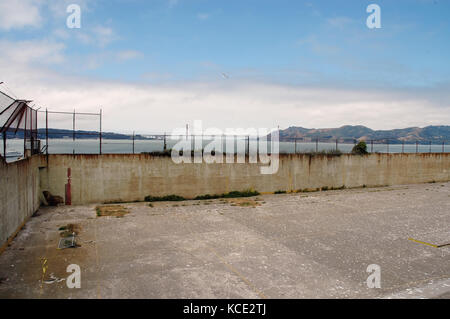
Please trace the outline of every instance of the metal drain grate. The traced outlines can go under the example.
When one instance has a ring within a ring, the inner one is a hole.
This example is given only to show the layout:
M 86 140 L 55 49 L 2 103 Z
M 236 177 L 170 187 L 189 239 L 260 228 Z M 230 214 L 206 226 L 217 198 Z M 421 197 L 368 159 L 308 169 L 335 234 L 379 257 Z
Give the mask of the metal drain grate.
M 75 236 L 73 235 L 68 237 L 62 238 L 61 238 L 58 245 L 58 249 L 75 248 L 76 246 Z

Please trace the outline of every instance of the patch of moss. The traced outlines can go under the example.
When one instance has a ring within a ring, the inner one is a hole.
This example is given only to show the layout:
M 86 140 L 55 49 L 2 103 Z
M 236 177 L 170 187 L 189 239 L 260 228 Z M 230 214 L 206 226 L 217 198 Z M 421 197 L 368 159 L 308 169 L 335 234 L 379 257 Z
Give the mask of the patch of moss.
M 251 197 L 260 195 L 260 193 L 256 191 L 249 189 L 248 190 L 242 191 L 234 191 L 227 193 L 221 194 L 217 194 L 209 195 L 211 194 L 202 195 L 195 197 L 194 200 L 206 200 L 230 198 L 234 198 Z
M 185 198 L 177 195 L 169 195 L 160 197 L 156 196 L 152 196 L 150 195 L 145 197 L 145 201 L 147 202 L 151 202 L 170 201 L 182 201 L 186 200 Z
M 120 205 L 104 205 L 100 206 L 97 206 L 96 209 L 97 215 L 98 217 L 109 216 L 120 218 L 124 216 L 129 213 L 127 209 L 124 207 Z
M 218 194 L 213 195 L 208 194 L 204 195 L 201 195 L 194 198 L 194 200 L 208 200 L 221 198 L 221 195 L 216 195 Z

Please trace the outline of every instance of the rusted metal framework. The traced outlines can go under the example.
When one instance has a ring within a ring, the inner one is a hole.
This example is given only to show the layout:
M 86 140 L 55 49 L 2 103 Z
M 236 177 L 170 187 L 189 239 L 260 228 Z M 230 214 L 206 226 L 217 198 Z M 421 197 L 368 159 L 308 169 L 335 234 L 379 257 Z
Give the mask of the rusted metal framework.
M 6 153 L 7 133 L 12 131 L 15 135 L 18 132 L 23 132 L 24 140 L 24 155 L 26 154 L 27 142 L 29 142 L 31 152 L 33 153 L 35 149 L 37 138 L 37 110 L 33 109 L 29 104 L 33 101 L 15 99 L 0 90 L 0 133 L 3 139 L 3 155 L 6 160 Z

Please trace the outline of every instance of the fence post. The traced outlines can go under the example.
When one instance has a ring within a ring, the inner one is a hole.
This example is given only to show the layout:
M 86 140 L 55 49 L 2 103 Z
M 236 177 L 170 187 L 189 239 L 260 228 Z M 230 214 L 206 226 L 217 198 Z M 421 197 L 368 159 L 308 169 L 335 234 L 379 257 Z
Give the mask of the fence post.
M 30 131 L 30 154 L 32 157 L 34 149 L 33 130 L 33 111 L 31 111 L 30 114 L 30 124 L 31 122 Z
M 28 121 L 27 116 L 27 108 L 25 111 L 25 116 L 24 133 L 24 158 L 26 158 L 26 140 L 27 124 Z
M 386 140 L 387 146 L 387 152 L 389 155 L 389 139 Z
M 46 151 L 47 159 L 48 161 L 49 149 L 49 145 L 48 141 L 49 143 L 48 130 L 48 110 L 46 107 Z
M 135 153 L 135 133 L 133 130 L 132 143 L 132 151 L 134 155 Z
M 3 148 L 4 158 L 6 162 L 6 141 L 7 143 L 6 138 L 6 132 L 3 132 Z
M 74 109 L 73 116 L 73 154 L 75 154 L 75 111 Z
M 338 140 L 337 138 L 335 142 L 336 146 L 336 153 L 338 150 Z
M 257 157 L 259 154 L 259 135 L 257 135 Z
M 416 153 L 418 153 L 418 141 L 416 141 Z
M 100 123 L 99 138 L 99 153 L 101 156 L 102 152 L 102 109 L 100 109 L 100 113 L 99 115 L 100 119 Z
M 405 144 L 403 140 L 402 142 L 402 153 L 404 153 L 404 144 Z
M 442 144 L 442 153 L 446 152 L 445 151 L 445 141 L 443 141 Z
M 373 142 L 375 141 L 371 140 L 371 153 L 373 153 Z
M 167 149 L 166 138 L 166 134 L 164 131 L 164 142 L 163 151 L 166 151 Z
M 432 141 L 430 141 L 429 144 L 429 153 L 432 153 Z
M 316 141 L 316 153 L 318 153 L 318 142 L 319 138 L 317 136 Z

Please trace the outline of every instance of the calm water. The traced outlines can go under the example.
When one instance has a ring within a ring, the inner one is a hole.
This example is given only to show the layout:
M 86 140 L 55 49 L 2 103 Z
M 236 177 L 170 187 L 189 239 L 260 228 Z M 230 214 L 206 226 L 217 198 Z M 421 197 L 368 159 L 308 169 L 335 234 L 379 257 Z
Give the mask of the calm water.
M 78 140 L 74 141 L 70 139 L 49 139 L 49 154 L 99 154 L 99 140 Z M 102 153 L 106 154 L 109 153 L 117 154 L 124 153 L 133 153 L 133 145 L 132 141 L 126 140 L 103 140 L 102 147 Z M 295 143 L 291 142 L 280 142 L 280 153 L 296 153 L 307 152 L 316 150 L 316 143 L 302 142 Z M 134 153 L 162 151 L 164 145 L 162 140 L 136 140 L 134 146 Z M 373 144 L 373 152 L 388 153 L 402 153 L 402 145 Z M 23 153 L 23 140 L 19 139 L 12 139 L 7 141 L 7 152 L 14 152 Z M 324 143 L 320 142 L 318 145 L 318 151 L 334 150 L 336 147 L 335 143 Z M 341 152 L 345 153 L 349 153 L 354 145 L 352 144 L 339 144 L 338 147 Z M 404 145 L 404 153 L 416 153 L 416 144 L 412 145 Z M 430 152 L 430 145 L 418 145 L 418 152 L 425 153 Z M 443 152 L 442 145 L 431 145 L 431 152 Z M 178 142 L 168 139 L 167 144 L 167 149 L 171 148 Z M 444 152 L 450 152 L 450 145 L 445 145 Z M 1 140 L 0 145 L 0 150 L 3 155 L 3 143 Z M 210 142 L 204 140 L 204 147 Z M 368 143 L 368 150 L 371 151 L 371 145 Z M 230 149 L 225 152 L 232 152 Z M 42 146 L 46 146 L 44 141 Z M 268 148 L 270 151 L 270 144 Z

